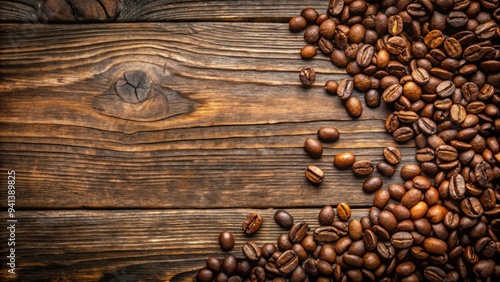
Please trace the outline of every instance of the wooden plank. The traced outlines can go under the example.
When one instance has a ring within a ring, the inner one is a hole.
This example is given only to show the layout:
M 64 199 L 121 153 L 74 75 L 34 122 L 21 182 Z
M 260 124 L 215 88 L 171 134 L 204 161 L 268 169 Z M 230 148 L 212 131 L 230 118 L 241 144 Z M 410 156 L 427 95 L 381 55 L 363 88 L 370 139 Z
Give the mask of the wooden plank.
M 112 3 L 117 6 L 116 10 L 101 4 L 96 0 L 90 0 L 85 3 L 94 9 L 85 9 L 65 4 L 53 6 L 45 5 L 45 1 L 27 0 L 0 0 L 0 21 L 7 22 L 43 23 L 58 20 L 85 22 L 105 21 L 126 22 L 181 21 L 248 21 L 271 22 L 287 22 L 292 17 L 299 14 L 304 7 L 314 7 L 321 13 L 326 11 L 328 3 L 324 1 L 277 0 L 273 1 L 257 0 L 213 0 L 209 1 L 161 0 L 129 0 L 119 1 L 115 0 L 99 1 L 103 3 Z M 110 17 L 105 17 L 104 7 L 108 7 L 106 11 Z M 53 14 L 54 10 L 58 13 L 59 17 Z M 94 11 L 104 9 L 99 13 Z M 50 1 L 54 3 L 59 1 Z
M 395 144 L 383 128 L 383 122 L 390 109 L 366 110 L 356 122 L 347 115 L 338 98 L 325 93 L 322 86 L 327 79 L 342 79 L 347 74 L 333 66 L 325 55 L 307 63 L 299 58 L 298 52 L 303 43 L 299 35 L 290 33 L 285 24 L 239 23 L 152 23 L 148 24 L 39 25 L 24 29 L 18 24 L 0 24 L 0 35 L 15 38 L 11 41 L 2 40 L 0 55 L 0 127 L 0 169 L 5 170 L 15 169 L 19 179 L 19 205 L 32 208 L 50 208 L 229 207 L 275 207 L 275 195 L 281 196 L 286 204 L 297 207 L 324 203 L 325 197 L 332 193 L 344 196 L 355 205 L 365 206 L 372 201 L 359 189 L 363 179 L 354 177 L 350 171 L 340 171 L 332 168 L 333 155 L 348 150 L 376 162 L 382 160 L 382 148 L 390 144 L 401 146 L 404 155 L 403 164 L 414 161 L 413 143 Z M 130 102 L 135 96 L 118 96 L 114 84 L 135 70 L 145 73 L 151 81 L 151 92 L 143 102 Z M 311 160 L 302 149 L 304 139 L 314 136 L 318 128 L 325 125 L 336 126 L 341 132 L 341 139 L 333 144 L 326 144 L 323 159 Z M 326 170 L 327 179 L 319 189 L 312 187 L 302 173 L 309 163 L 316 163 Z M 313 87 L 303 88 L 298 79 L 298 70 L 305 64 L 312 64 L 318 70 L 318 80 Z
M 279 235 L 287 232 L 273 221 L 274 209 L 255 210 L 251 209 L 217 209 L 213 210 L 195 209 L 181 209 L 179 210 L 133 210 L 111 211 L 84 210 L 64 211 L 25 211 L 17 212 L 16 237 L 16 264 L 17 280 L 22 281 L 117 281 L 191 281 L 197 271 L 203 267 L 206 259 L 210 256 L 222 258 L 232 255 L 242 259 L 241 247 L 247 240 L 253 240 L 260 245 L 267 243 L 275 243 Z M 318 226 L 317 215 L 321 207 L 302 209 L 286 209 L 298 221 L 309 223 L 311 231 Z M 263 216 L 264 221 L 260 230 L 252 236 L 245 235 L 241 229 L 241 224 L 249 212 L 257 212 Z M 222 251 L 218 244 L 218 234 L 223 230 L 229 230 L 235 235 L 235 248 L 229 252 Z M 8 273 L 6 263 L 0 267 L 0 280 L 9 281 L 11 277 Z M 353 218 L 359 218 L 367 214 L 367 209 L 353 209 Z M 1 244 L 0 253 L 7 254 L 6 244 Z M 336 197 L 331 197 L 329 204 L 334 205 L 338 203 Z M 1 219 L 5 222 L 4 212 Z

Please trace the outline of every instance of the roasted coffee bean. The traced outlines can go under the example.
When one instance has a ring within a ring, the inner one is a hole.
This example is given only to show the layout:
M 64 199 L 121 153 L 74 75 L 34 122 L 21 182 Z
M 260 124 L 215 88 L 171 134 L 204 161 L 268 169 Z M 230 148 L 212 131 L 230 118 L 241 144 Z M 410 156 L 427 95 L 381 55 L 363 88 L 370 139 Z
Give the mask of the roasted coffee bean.
M 307 223 L 302 222 L 298 222 L 298 223 L 293 224 L 289 232 L 289 239 L 294 243 L 300 242 L 307 234 L 309 227 Z
M 292 250 L 288 250 L 284 252 L 276 259 L 276 265 L 281 273 L 286 273 L 284 274 L 290 273 L 298 266 L 299 262 L 299 260 L 297 254 Z
M 306 45 L 301 49 L 300 54 L 303 59 L 312 59 L 317 54 L 317 50 L 315 46 L 313 45 L 307 44 L 309 45 Z
M 385 129 L 388 133 L 392 133 L 398 129 L 400 124 L 397 113 L 392 113 L 386 118 L 385 123 Z
M 479 25 L 474 31 L 476 38 L 481 39 L 489 39 L 493 37 L 496 33 L 497 25 L 494 21 L 490 21 Z
M 345 107 L 349 115 L 353 118 L 357 118 L 362 115 L 363 109 L 362 105 L 360 101 L 357 97 L 349 97 L 345 102 Z
M 356 58 L 356 62 L 361 66 L 364 67 L 368 66 L 371 62 L 374 54 L 374 47 L 368 44 L 363 44 L 358 51 Z
M 280 209 L 275 212 L 274 217 L 275 222 L 282 227 L 288 229 L 292 227 L 294 219 L 292 218 L 294 217 L 284 210 Z
M 354 85 L 352 79 L 343 78 L 340 82 L 337 89 L 337 94 L 340 98 L 341 100 L 345 101 L 350 97 L 351 97 Z
M 428 48 L 433 49 L 440 47 L 443 42 L 444 42 L 445 38 L 445 37 L 441 31 L 439 30 L 433 30 L 427 34 L 424 38 L 423 41 L 426 45 Z
M 395 248 L 402 249 L 410 248 L 413 244 L 413 238 L 410 232 L 397 232 L 392 235 L 390 241 L 391 243 Z
M 367 250 L 372 251 L 376 249 L 377 247 L 378 242 L 378 238 L 374 232 L 370 230 L 365 230 L 363 233 L 363 238 L 364 246 L 365 246 Z
M 289 22 L 289 27 L 290 31 L 295 32 L 299 32 L 305 29 L 307 25 L 307 22 L 304 17 L 300 16 L 296 16 L 292 18 L 291 18 Z
M 453 94 L 455 90 L 455 85 L 451 82 L 453 81 L 445 80 L 438 85 L 436 89 L 437 94 L 442 98 L 448 97 L 452 95 Z
M 249 241 L 242 246 L 242 251 L 246 258 L 251 261 L 256 261 L 262 256 L 261 249 L 254 241 Z
M 299 75 L 300 80 L 303 85 L 310 85 L 315 81 L 316 75 L 316 74 L 313 68 L 308 66 L 307 66 L 303 68 L 302 68 Z
M 333 207 L 326 205 L 328 206 L 324 206 L 320 211 L 318 215 L 318 220 L 320 224 L 326 226 L 326 225 L 330 225 L 333 223 L 335 215 Z
M 388 32 L 392 35 L 396 35 L 400 34 L 403 30 L 403 19 L 398 15 L 392 15 L 394 16 L 390 16 L 388 20 Z
M 383 151 L 384 158 L 390 163 L 396 165 L 394 164 L 398 164 L 401 160 L 401 153 L 396 147 L 388 146 L 389 147 L 385 147 Z
M 455 28 L 459 28 L 463 27 L 467 24 L 468 20 L 468 18 L 466 14 L 460 11 L 453 11 L 451 12 L 450 12 L 447 19 L 447 23 L 452 27 Z
M 432 120 L 428 118 L 423 117 L 418 120 L 418 128 L 424 133 L 428 135 L 431 135 L 436 133 L 437 131 L 437 127 L 436 123 Z
M 473 197 L 469 197 L 462 200 L 460 206 L 463 213 L 467 216 L 474 219 L 480 217 L 484 212 L 483 207 L 482 207 L 480 202 L 477 198 Z
M 260 228 L 262 224 L 263 220 L 262 216 L 256 213 L 250 213 L 244 221 L 242 225 L 242 227 L 243 231 L 247 234 L 252 234 L 258 231 Z
M 318 185 L 322 183 L 324 179 L 324 172 L 318 167 L 314 165 L 310 165 L 306 168 L 305 173 L 305 175 L 308 180 L 314 184 Z
M 428 73 L 427 70 L 426 70 L 422 68 L 418 68 L 411 72 L 411 74 L 413 79 L 415 83 L 420 84 L 418 85 L 423 85 L 430 81 L 430 77 Z
M 221 270 L 229 276 L 235 274 L 235 273 L 237 269 L 237 263 L 238 265 L 237 259 L 233 256 L 229 256 L 225 258 L 224 258 L 221 265 Z
M 421 174 L 421 170 L 419 166 L 416 164 L 406 164 L 401 168 L 400 173 L 401 177 L 405 180 L 410 180 Z
M 427 266 L 424 271 L 424 275 L 429 281 L 434 282 L 441 282 L 445 281 L 446 273 L 445 271 L 440 268 L 433 266 Z
M 412 128 L 411 127 L 403 126 L 405 127 L 400 127 L 393 132 L 393 137 L 395 141 L 400 142 L 404 142 L 408 141 L 412 139 L 414 135 L 414 132 Z
M 443 44 L 444 48 L 445 51 L 448 56 L 452 58 L 456 58 L 460 57 L 463 51 L 462 47 L 460 43 L 457 39 L 450 37 L 445 40 Z
M 353 240 L 358 240 L 362 239 L 363 231 L 362 225 L 361 225 L 360 221 L 356 219 L 353 219 L 349 222 L 348 227 L 348 236 Z
M 407 42 L 406 41 L 403 37 L 399 36 L 393 36 L 388 39 L 386 43 L 386 49 L 391 55 L 395 55 L 396 56 L 402 54 L 405 50 L 407 46 Z
M 318 131 L 317 133 L 318 139 L 322 141 L 323 142 L 329 143 L 330 142 L 334 142 L 338 140 L 340 136 L 340 134 L 337 128 L 333 127 L 321 127 Z
M 339 203 L 337 207 L 337 214 L 341 220 L 345 220 L 346 221 L 350 218 L 351 214 L 351 211 L 349 205 L 345 203 Z
M 378 162 L 376 166 L 377 171 L 386 177 L 390 177 L 394 175 L 396 170 L 394 166 L 385 162 Z
M 333 242 L 337 241 L 340 237 L 338 229 L 332 226 L 320 226 L 314 230 L 313 236 L 316 242 Z
M 374 167 L 373 163 L 369 160 L 361 160 L 354 162 L 352 165 L 352 169 L 355 174 L 361 176 L 365 176 L 369 175 L 373 172 L 374 168 Z
M 423 245 L 422 245 L 425 250 L 430 253 L 440 255 L 444 254 L 447 250 L 447 243 L 442 240 L 433 237 L 429 237 L 424 240 Z
M 305 29 L 304 34 L 304 39 L 306 43 L 312 44 L 316 43 L 319 39 L 320 37 L 319 26 L 315 25 L 311 25 Z
M 340 68 L 344 68 L 348 65 L 349 61 L 347 57 L 343 51 L 338 49 L 335 49 L 331 52 L 330 57 L 330 58 L 333 64 L 338 67 Z
M 379 215 L 379 221 L 380 225 L 386 229 L 387 231 L 392 232 L 396 230 L 397 226 L 398 223 L 396 218 L 392 212 L 385 210 L 383 210 Z
M 328 80 L 325 84 L 325 91 L 330 94 L 336 94 L 337 92 L 338 87 L 338 83 L 337 82 L 332 80 Z
M 362 185 L 362 189 L 367 193 L 373 193 L 375 192 L 382 186 L 383 182 L 382 178 L 378 176 L 372 176 L 364 181 Z
M 317 159 L 321 157 L 323 152 L 323 148 L 322 143 L 317 140 L 312 138 L 308 138 L 305 140 L 304 147 L 305 150 L 312 158 Z
M 455 123 L 461 123 L 464 121 L 467 114 L 465 107 L 459 104 L 453 104 L 450 110 L 450 120 Z
M 225 230 L 219 234 L 219 243 L 221 247 L 224 251 L 229 251 L 234 247 L 235 241 L 233 234 L 229 231 Z

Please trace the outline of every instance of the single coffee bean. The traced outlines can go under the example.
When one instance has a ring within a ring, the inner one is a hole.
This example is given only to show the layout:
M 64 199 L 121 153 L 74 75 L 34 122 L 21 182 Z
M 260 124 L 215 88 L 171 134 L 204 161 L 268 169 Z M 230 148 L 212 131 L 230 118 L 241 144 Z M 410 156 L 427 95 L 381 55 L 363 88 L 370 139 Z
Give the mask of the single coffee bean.
M 465 107 L 459 104 L 453 104 L 450 110 L 450 120 L 455 123 L 461 123 L 464 121 L 467 114 Z
M 440 282 L 445 281 L 446 276 L 446 272 L 440 268 L 433 266 L 427 266 L 424 271 L 424 275 L 429 281 L 434 282 Z
M 338 87 L 338 83 L 337 82 L 332 80 L 328 80 L 325 84 L 325 91 L 330 94 L 336 94 L 337 92 Z
M 395 248 L 402 249 L 410 248 L 413 244 L 413 238 L 411 234 L 412 233 L 400 231 L 402 232 L 397 232 L 392 235 L 390 241 L 391 243 Z
M 324 38 L 329 39 L 333 37 L 335 32 L 336 26 L 335 21 L 331 19 L 327 19 L 322 23 L 321 24 L 319 29 L 320 35 Z
M 340 68 L 344 68 L 348 65 L 349 61 L 348 57 L 346 55 L 342 50 L 338 49 L 334 49 L 331 53 L 330 55 L 330 59 L 332 63 L 336 66 Z M 337 43 L 338 45 L 338 41 L 334 41 Z
M 441 255 L 447 252 L 447 245 L 444 241 L 437 238 L 431 237 L 429 237 L 424 240 L 422 247 L 428 252 L 434 254 Z
M 375 233 L 371 230 L 368 229 L 363 232 L 363 238 L 364 246 L 365 246 L 367 250 L 372 251 L 376 249 L 377 247 L 378 242 L 378 238 Z
M 297 267 L 299 263 L 299 259 L 296 253 L 292 250 L 288 250 L 284 252 L 276 259 L 276 265 L 281 273 L 285 273 L 286 274 L 290 273 Z
M 378 190 L 374 196 L 373 201 L 373 205 L 378 208 L 382 209 L 386 206 L 389 201 L 390 197 L 390 192 L 389 194 L 388 190 Z
M 414 133 L 413 129 L 407 126 L 402 126 L 404 127 L 400 127 L 393 132 L 393 137 L 395 141 L 402 143 L 402 142 L 406 142 L 412 139 L 414 135 Z
M 300 80 L 303 85 L 310 85 L 315 81 L 316 75 L 316 74 L 313 68 L 308 66 L 307 66 L 303 68 L 302 68 L 299 75 Z
M 262 256 L 261 249 L 254 241 L 249 241 L 242 246 L 242 251 L 246 258 L 251 261 L 256 261 Z
M 446 80 L 444 81 L 443 81 L 437 86 L 436 91 L 438 95 L 442 98 L 448 97 L 452 95 L 453 94 L 455 90 L 455 85 L 451 82 L 453 81 Z
M 306 43 L 312 44 L 316 43 L 319 39 L 320 37 L 319 26 L 315 25 L 311 25 L 305 29 L 304 34 L 304 39 Z
M 236 273 L 238 261 L 237 260 L 234 256 L 231 255 L 223 259 L 221 267 L 221 270 L 229 276 L 234 274 Z
M 352 165 L 352 169 L 354 173 L 355 174 L 359 176 L 365 176 L 369 175 L 373 172 L 374 168 L 374 167 L 373 163 L 369 160 L 361 160 L 354 162 Z
M 483 215 L 484 211 L 479 200 L 477 198 L 473 197 L 469 197 L 462 200 L 460 206 L 463 213 L 467 216 L 473 219 L 477 218 Z
M 357 118 L 362 115 L 363 109 L 362 105 L 360 101 L 357 97 L 349 97 L 345 102 L 345 107 L 349 115 L 353 118 Z
M 390 232 L 394 232 L 396 230 L 397 226 L 398 223 L 396 218 L 393 213 L 387 210 L 383 210 L 379 215 L 379 221 L 380 225 Z
M 459 58 L 462 54 L 463 50 L 461 45 L 459 41 L 457 39 L 450 37 L 445 40 L 443 44 L 444 48 L 445 51 L 448 56 L 448 57 L 455 58 Z
M 422 68 L 418 68 L 413 71 L 412 71 L 411 75 L 415 83 L 422 85 L 426 84 L 430 80 L 430 76 L 428 72 L 424 69 Z
M 229 231 L 225 230 L 219 234 L 219 243 L 221 247 L 224 251 L 229 251 L 234 247 L 235 241 L 233 234 Z
M 393 112 L 395 113 L 391 113 L 389 116 L 388 115 L 385 121 L 385 129 L 388 133 L 392 133 L 398 129 L 400 125 L 400 124 L 397 112 Z
M 347 169 L 349 168 L 355 163 L 356 159 L 355 155 L 351 152 L 342 152 L 344 153 L 337 154 L 334 158 L 334 166 L 339 169 Z
M 201 282 L 211 282 L 213 279 L 214 278 L 213 273 L 210 269 L 204 268 L 197 272 L 196 277 L 196 281 Z
M 305 29 L 307 25 L 307 22 L 304 17 L 300 16 L 296 16 L 292 18 L 291 18 L 289 22 L 289 27 L 290 31 L 295 32 L 299 32 Z
M 439 30 L 433 30 L 427 34 L 424 38 L 423 41 L 426 46 L 431 49 L 433 49 L 437 48 L 441 46 L 445 39 L 445 37 L 443 33 Z
M 496 33 L 497 25 L 494 21 L 490 21 L 479 25 L 474 31 L 474 33 L 478 39 L 489 39 L 493 37 Z
M 358 240 L 362 239 L 363 231 L 362 225 L 360 221 L 356 219 L 353 219 L 349 222 L 348 227 L 348 236 L 353 240 Z
M 437 131 L 437 127 L 436 123 L 432 120 L 428 118 L 423 117 L 418 120 L 418 126 L 421 131 L 426 134 L 429 135 L 435 134 Z
M 364 181 L 362 185 L 362 189 L 367 193 L 373 193 L 375 192 L 382 186 L 383 182 L 382 178 L 378 176 L 372 176 Z
M 256 213 L 250 213 L 247 217 L 243 222 L 242 227 L 243 231 L 247 234 L 252 234 L 258 231 L 260 228 L 262 224 L 263 220 L 262 216 Z
M 395 173 L 396 169 L 395 169 L 394 165 L 389 164 L 385 162 L 378 162 L 376 166 L 377 171 L 386 177 L 392 177 Z
M 388 32 L 392 35 L 396 35 L 400 34 L 403 30 L 403 19 L 398 15 L 392 15 L 394 16 L 390 16 L 388 20 Z
M 317 50 L 315 46 L 313 45 L 307 44 L 309 45 L 306 45 L 301 49 L 300 54 L 303 59 L 312 59 L 317 54 Z
M 277 210 L 274 215 L 274 219 L 277 224 L 282 227 L 288 229 L 292 227 L 294 219 L 292 218 L 294 217 L 284 210 L 280 209 L 281 210 Z
M 383 151 L 384 158 L 390 163 L 394 165 L 398 164 L 401 160 L 401 153 L 396 147 L 388 146 L 389 147 L 385 147 Z
M 401 202 L 405 207 L 410 208 L 417 204 L 420 200 L 422 196 L 422 192 L 420 190 L 413 188 L 412 188 L 406 192 L 401 199 Z
M 351 211 L 349 205 L 345 203 L 339 203 L 337 207 L 337 213 L 340 219 L 343 220 L 347 221 L 350 217 L 351 215 Z
M 337 94 L 340 98 L 341 100 L 345 101 L 349 98 L 351 97 L 354 85 L 352 79 L 345 78 L 340 81 L 340 82 L 337 89 Z
M 322 208 L 318 214 L 318 220 L 320 224 L 320 225 L 327 226 L 325 225 L 330 225 L 333 223 L 335 215 L 334 210 L 332 206 L 327 205 Z
M 407 46 L 407 42 L 403 37 L 399 36 L 393 36 L 388 39 L 386 43 L 386 49 L 391 55 L 395 55 L 396 56 L 401 54 L 406 50 Z
M 308 180 L 314 184 L 318 185 L 322 183 L 324 179 L 324 172 L 318 167 L 314 165 L 310 165 L 306 168 L 305 173 L 305 175 Z
M 369 45 L 370 44 L 365 44 L 361 46 L 358 52 L 356 57 L 356 61 L 360 66 L 364 67 L 368 66 L 371 62 L 374 54 L 374 50 L 373 46 Z
M 333 142 L 337 141 L 339 139 L 340 135 L 339 131 L 334 127 L 322 127 L 318 130 L 317 135 L 319 140 L 320 139 L 321 141 L 326 143 Z
M 298 223 L 293 224 L 290 230 L 288 235 L 291 242 L 295 243 L 299 242 L 306 236 L 309 229 L 309 227 L 307 223 L 302 222 L 298 222 Z
M 315 159 L 317 159 L 321 157 L 323 152 L 323 147 L 321 143 L 317 140 L 312 138 L 307 138 L 304 144 L 304 148 L 307 153 L 309 154 L 309 156 Z
M 315 241 L 318 242 L 333 242 L 337 241 L 340 237 L 338 230 L 335 227 L 331 226 L 320 226 L 314 230 L 313 236 Z
M 380 94 L 378 90 L 374 89 L 369 89 L 369 90 L 365 92 L 365 104 L 370 108 L 377 108 L 380 104 Z

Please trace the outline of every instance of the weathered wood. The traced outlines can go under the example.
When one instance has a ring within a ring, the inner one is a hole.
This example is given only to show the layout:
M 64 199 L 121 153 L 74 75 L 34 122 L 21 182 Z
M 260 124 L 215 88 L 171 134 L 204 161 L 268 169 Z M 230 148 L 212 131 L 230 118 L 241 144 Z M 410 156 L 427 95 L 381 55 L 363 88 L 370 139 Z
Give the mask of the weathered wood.
M 405 147 L 403 164 L 413 161 L 413 144 L 395 144 L 383 128 L 383 120 L 390 111 L 384 107 L 374 110 L 367 109 L 355 122 L 346 113 L 339 99 L 324 92 L 323 85 L 326 80 L 345 78 L 345 73 L 333 66 L 325 55 L 307 63 L 299 58 L 298 52 L 303 43 L 300 35 L 290 33 L 285 24 L 239 23 L 150 23 L 152 24 L 46 25 L 25 26 L 16 24 L 0 24 L 1 43 L 0 58 L 0 102 L 2 109 L 0 116 L 0 169 L 15 169 L 19 179 L 19 202 L 21 206 L 35 208 L 50 208 L 229 207 L 272 207 L 276 205 L 275 195 L 282 197 L 284 206 L 307 206 L 325 203 L 325 197 L 333 193 L 357 206 L 365 206 L 372 201 L 359 189 L 363 179 L 354 177 L 350 171 L 340 171 L 333 168 L 332 159 L 335 154 L 347 150 L 377 162 L 382 160 L 382 148 L 390 144 Z M 314 136 L 318 128 L 327 125 L 336 126 L 341 132 L 341 139 L 333 144 L 326 144 L 323 159 L 311 160 L 302 149 L 305 138 Z M 328 176 L 319 188 L 311 187 L 302 173 L 309 163 L 321 164 Z M 151 83 L 123 93 L 124 73 L 144 72 Z M 310 64 L 318 70 L 318 81 L 310 88 L 303 88 L 298 79 L 298 71 L 304 64 Z M 147 89 L 138 95 L 138 88 Z
M 242 259 L 241 246 L 250 239 L 261 245 L 265 243 L 275 243 L 279 235 L 288 231 L 279 227 L 273 220 L 275 209 L 256 210 L 246 209 L 205 209 L 197 210 L 181 209 L 179 210 L 146 210 L 98 211 L 79 210 L 71 211 L 25 211 L 17 212 L 16 237 L 16 276 L 19 281 L 181 281 L 191 281 L 197 271 L 204 266 L 206 258 L 213 256 L 221 258 L 232 255 Z M 258 212 L 263 216 L 264 222 L 260 230 L 252 236 L 244 235 L 240 225 L 250 212 Z M 304 209 L 286 209 L 298 221 L 309 223 L 311 231 L 318 226 L 317 215 L 321 207 Z M 229 252 L 223 252 L 218 245 L 218 234 L 223 230 L 230 230 L 235 236 L 235 248 Z M 6 263 L 0 266 L 0 280 L 9 281 Z M 359 218 L 367 214 L 367 209 L 354 209 L 352 218 Z M 6 244 L 0 244 L 0 253 L 7 254 Z M 339 202 L 334 197 L 330 197 L 329 204 L 335 205 Z M 0 219 L 5 222 L 5 212 Z
M 72 1 L 71 5 L 67 4 L 68 0 L 53 1 L 37 0 L 0 0 L 0 20 L 4 22 L 27 22 L 32 23 L 61 22 L 86 22 L 105 21 L 128 22 L 177 21 L 247 21 L 270 22 L 287 22 L 292 17 L 299 14 L 304 7 L 314 7 L 321 13 L 326 12 L 327 2 L 310 0 L 302 1 L 277 0 L 273 1 L 257 0 L 221 0 L 199 1 L 161 0 L 104 0 Z M 74 4 L 85 3 L 87 8 L 80 7 Z M 49 5 L 44 3 L 49 1 Z

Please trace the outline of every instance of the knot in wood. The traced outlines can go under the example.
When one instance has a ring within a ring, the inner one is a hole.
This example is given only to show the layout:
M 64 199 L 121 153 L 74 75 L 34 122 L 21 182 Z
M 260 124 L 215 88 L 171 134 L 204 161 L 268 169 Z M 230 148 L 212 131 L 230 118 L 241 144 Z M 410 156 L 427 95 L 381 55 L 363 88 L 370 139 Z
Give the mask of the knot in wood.
M 111 21 L 115 20 L 118 15 L 118 0 L 87 0 L 83 1 L 79 0 L 43 0 L 39 2 L 38 18 L 40 21 L 57 22 L 96 22 Z
M 124 73 L 123 76 L 116 81 L 114 87 L 116 92 L 125 102 L 132 103 L 138 103 L 142 102 L 147 99 L 152 89 L 152 84 L 150 79 L 147 74 L 141 71 L 130 71 Z

